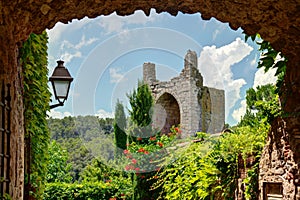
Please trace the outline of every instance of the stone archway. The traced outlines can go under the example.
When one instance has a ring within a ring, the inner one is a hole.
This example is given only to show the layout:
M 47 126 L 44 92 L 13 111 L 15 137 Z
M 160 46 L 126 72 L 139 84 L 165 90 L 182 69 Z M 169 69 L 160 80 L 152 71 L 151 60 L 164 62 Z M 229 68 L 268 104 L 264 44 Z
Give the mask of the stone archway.
M 51 28 L 59 21 L 65 23 L 73 19 L 81 19 L 86 16 L 92 18 L 102 15 L 107 15 L 113 12 L 123 16 L 132 14 L 136 10 L 143 10 L 148 16 L 151 8 L 155 8 L 158 13 L 165 12 L 175 15 L 179 12 L 188 13 L 190 14 L 200 12 L 203 19 L 208 21 L 212 16 L 222 22 L 229 22 L 230 27 L 235 30 L 242 26 L 246 34 L 253 34 L 258 33 L 266 40 L 270 42 L 275 49 L 282 52 L 289 60 L 287 66 L 285 80 L 285 84 L 282 90 L 281 100 L 284 102 L 283 108 L 287 117 L 282 118 L 282 123 L 276 122 L 272 125 L 274 130 L 273 135 L 279 140 L 274 143 L 280 142 L 281 132 L 286 133 L 282 139 L 286 147 L 300 135 L 299 129 L 300 125 L 299 115 L 300 109 L 300 56 L 300 47 L 299 32 L 300 22 L 299 18 L 300 12 L 300 2 L 297 0 L 292 0 L 288 1 L 284 0 L 273 1 L 267 0 L 252 0 L 248 1 L 238 0 L 234 1 L 222 0 L 196 0 L 192 1 L 188 0 L 180 0 L 176 1 L 170 0 L 161 1 L 153 0 L 149 1 L 139 0 L 118 0 L 114 1 L 96 0 L 89 0 L 83 1 L 77 0 L 59 1 L 55 0 L 35 1 L 18 0 L 20 1 L 2 0 L 0 3 L 0 87 L 2 83 L 11 84 L 11 149 L 13 150 L 11 156 L 11 170 L 13 187 L 10 192 L 12 199 L 23 199 L 24 161 L 24 126 L 22 94 L 22 80 L 21 73 L 22 69 L 18 62 L 18 49 L 31 33 L 40 33 L 47 28 Z M 290 145 L 291 152 L 299 151 L 295 145 Z M 291 190 L 290 194 L 295 196 L 295 185 Z M 283 185 L 283 189 L 290 187 L 287 185 Z M 289 173 L 286 169 L 285 173 Z
M 178 103 L 174 96 L 169 93 L 165 93 L 160 96 L 156 102 L 154 107 L 158 109 L 154 116 L 154 124 L 161 128 L 161 133 L 166 134 L 170 132 L 170 128 L 174 125 L 176 126 L 180 124 L 180 108 Z M 161 117 L 161 116 L 165 116 L 166 117 Z

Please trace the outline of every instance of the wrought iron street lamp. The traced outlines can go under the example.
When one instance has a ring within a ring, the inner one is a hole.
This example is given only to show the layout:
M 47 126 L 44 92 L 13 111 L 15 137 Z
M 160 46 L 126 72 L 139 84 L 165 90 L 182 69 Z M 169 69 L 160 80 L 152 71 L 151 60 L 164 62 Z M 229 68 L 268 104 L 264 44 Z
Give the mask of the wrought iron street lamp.
M 73 80 L 68 70 L 63 65 L 64 61 L 58 60 L 60 61 L 57 61 L 58 64 L 49 80 L 51 83 L 54 91 L 55 99 L 59 102 L 58 104 L 50 105 L 50 110 L 59 106 L 63 106 L 65 101 L 67 100 L 71 83 Z

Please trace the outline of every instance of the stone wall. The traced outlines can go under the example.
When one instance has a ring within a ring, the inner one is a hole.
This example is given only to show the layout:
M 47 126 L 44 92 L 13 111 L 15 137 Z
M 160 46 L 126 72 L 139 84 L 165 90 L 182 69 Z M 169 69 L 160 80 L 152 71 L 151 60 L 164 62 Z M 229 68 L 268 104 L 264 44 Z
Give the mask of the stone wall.
M 225 97 L 224 90 L 220 90 L 215 88 L 208 88 L 208 89 L 210 96 L 211 106 L 210 110 L 211 116 L 211 120 L 207 130 L 207 132 L 212 133 L 218 133 L 223 130 L 224 126 L 225 118 L 225 105 L 224 107 Z
M 287 200 L 294 199 L 300 200 L 300 179 L 299 168 L 300 160 L 298 156 L 299 154 L 300 134 L 300 130 L 299 126 L 296 126 L 289 128 L 286 127 L 286 123 L 293 124 L 294 118 L 279 118 L 273 122 L 271 131 L 269 132 L 268 137 L 267 144 L 264 148 L 260 163 L 259 182 L 260 195 L 260 199 L 267 199 L 267 197 L 276 197 Z
M 22 87 L 22 69 L 18 62 L 18 47 L 16 42 L 16 38 L 13 37 L 13 25 L 8 25 L 4 26 L 0 22 L 0 88 L 2 88 L 2 84 L 6 85 L 8 84 L 10 85 L 11 101 L 11 112 L 10 121 L 11 125 L 10 142 L 11 151 L 10 152 L 10 173 L 9 171 L 11 181 L 9 187 L 10 194 L 13 200 L 23 199 L 24 175 L 24 123 L 23 110 Z
M 198 131 L 213 133 L 221 132 L 224 126 L 225 120 L 225 106 L 224 91 L 203 86 L 203 78 L 200 72 L 198 71 L 197 56 L 195 52 L 189 50 L 185 57 L 184 68 L 179 76 L 173 78 L 169 81 L 162 82 L 156 79 L 155 65 L 152 63 L 144 63 L 143 68 L 143 78 L 146 83 L 149 84 L 156 102 L 156 106 L 160 111 L 156 112 L 155 121 L 156 127 L 163 127 L 162 132 L 165 133 L 169 132 L 172 125 L 181 125 L 183 136 L 193 136 Z

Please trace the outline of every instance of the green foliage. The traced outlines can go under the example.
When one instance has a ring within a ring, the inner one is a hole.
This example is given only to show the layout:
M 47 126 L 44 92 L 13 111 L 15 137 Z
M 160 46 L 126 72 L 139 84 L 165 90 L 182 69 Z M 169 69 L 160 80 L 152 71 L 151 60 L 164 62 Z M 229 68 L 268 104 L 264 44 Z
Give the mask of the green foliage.
M 105 182 L 107 183 L 99 182 L 86 182 L 82 184 L 76 183 L 71 184 L 67 183 L 47 183 L 45 192 L 44 193 L 43 200 L 96 200 L 121 199 L 130 199 L 131 195 L 130 193 L 122 193 L 123 187 L 128 187 L 128 184 L 121 185 L 118 181 L 117 183 L 113 182 Z
M 95 116 L 79 116 L 75 117 L 66 117 L 62 119 L 55 119 L 51 118 L 47 120 L 51 135 L 52 140 L 56 140 L 59 145 L 64 147 L 68 152 L 68 158 L 67 163 L 71 165 L 70 174 L 71 172 L 72 180 L 73 182 L 77 181 L 81 181 L 80 175 L 85 167 L 91 163 L 94 157 L 93 153 L 98 153 L 106 159 L 108 160 L 113 158 L 114 150 L 113 152 L 112 146 L 114 139 L 113 134 L 110 134 L 110 129 L 112 129 L 112 124 L 113 120 L 109 118 L 104 119 L 100 119 Z
M 115 111 L 114 130 L 115 140 L 116 148 L 117 148 L 116 152 L 120 152 L 117 150 L 122 149 L 122 150 L 126 149 L 127 137 L 126 132 L 125 134 L 126 124 L 126 118 L 123 105 L 118 99 L 117 101 Z
M 287 58 L 283 56 L 281 52 L 277 52 L 277 51 L 273 49 L 270 43 L 261 39 L 259 34 L 249 36 L 245 34 L 245 40 L 247 41 L 248 38 L 251 37 L 252 41 L 256 41 L 256 42 L 259 46 L 259 51 L 261 51 L 261 56 L 257 67 L 260 68 L 264 68 L 265 72 L 272 68 L 275 68 L 276 70 L 275 76 L 279 77 L 278 78 L 276 85 L 277 89 L 276 88 L 276 93 L 279 93 L 281 85 L 282 86 L 283 85 L 285 73 L 286 73 L 286 68 Z
M 173 127 L 173 132 L 167 135 L 162 135 L 159 133 L 148 138 L 137 137 L 137 141 L 132 143 L 128 144 L 128 148 L 123 152 L 127 159 L 123 161 L 125 162 L 124 170 L 127 172 L 132 174 L 132 179 L 134 186 L 134 194 L 133 199 L 145 199 L 156 198 L 158 194 L 150 191 L 151 186 L 156 180 L 152 178 L 155 175 L 156 171 L 160 169 L 160 165 L 163 160 L 168 156 L 168 149 L 173 145 L 176 138 L 180 135 L 181 131 L 178 127 Z
M 276 95 L 276 87 L 270 84 L 268 84 L 263 86 L 259 86 L 255 89 L 251 88 L 246 91 L 246 101 L 247 105 L 246 109 L 246 113 L 243 117 L 238 125 L 239 126 L 245 126 L 249 125 L 253 127 L 257 125 L 259 123 L 266 121 L 270 124 L 274 119 L 276 117 L 280 115 L 281 113 L 281 107 L 279 103 L 279 97 L 277 93 Z
M 91 164 L 88 165 L 81 174 L 82 178 L 82 184 L 77 183 L 69 184 L 57 183 L 59 184 L 47 184 L 47 186 L 45 194 L 44 199 L 79 199 L 96 199 L 94 200 L 103 199 L 115 198 L 122 199 L 127 199 L 132 196 L 133 192 L 132 183 L 129 177 L 125 175 L 121 172 L 113 169 L 104 164 L 100 160 L 94 159 Z
M 257 164 L 262 150 L 269 126 L 264 123 L 262 123 L 255 128 L 247 126 L 234 128 L 233 133 L 225 133 L 218 138 L 213 138 L 200 132 L 199 136 L 204 139 L 204 141 L 191 144 L 185 148 L 180 149 L 169 155 L 169 159 L 161 172 L 157 174 L 157 181 L 153 186 L 153 190 L 161 189 L 161 199 L 213 199 L 221 196 L 225 199 L 234 199 L 234 193 L 237 186 L 237 180 L 238 176 L 237 172 L 239 155 L 245 160 L 250 156 L 254 156 Z M 250 170 L 248 174 L 251 176 L 246 184 L 246 187 L 248 192 L 257 190 L 255 183 L 256 178 Z
M 105 164 L 97 159 L 94 159 L 91 164 L 87 166 L 84 170 L 81 175 L 83 180 L 82 183 L 89 183 L 98 182 L 109 183 L 115 185 L 115 186 L 119 184 L 117 193 L 113 196 L 118 197 L 125 198 L 131 196 L 133 193 L 133 189 L 132 182 L 128 174 L 124 173 L 121 171 L 117 170 L 118 168 L 118 163 L 112 163 L 114 162 L 107 163 Z M 109 166 L 115 167 L 115 169 L 110 167 Z
M 254 166 L 250 169 L 247 171 L 247 175 L 246 180 L 245 178 L 243 182 L 244 182 L 246 186 L 245 189 L 245 196 L 246 200 L 254 200 L 258 199 L 259 194 L 257 193 L 258 189 L 258 184 L 259 166 L 259 162 L 256 162 Z M 260 156 L 258 156 L 257 155 L 256 160 L 259 160 L 260 158 Z
M 48 183 L 53 182 L 64 182 L 68 183 L 71 182 L 72 178 L 69 172 L 71 167 L 71 165 L 67 163 L 68 158 L 68 154 L 66 150 L 61 147 L 56 141 L 52 141 L 49 147 L 49 160 L 47 176 L 47 181 Z
M 129 98 L 130 105 L 132 110 L 129 110 L 130 115 L 132 122 L 136 124 L 137 126 L 144 127 L 149 126 L 152 121 L 152 114 L 153 98 L 150 90 L 148 85 L 143 83 L 144 82 L 139 81 L 138 84 L 138 88 L 131 93 L 126 96 Z
M 42 194 L 44 186 L 46 174 L 48 156 L 49 134 L 46 118 L 46 111 L 49 110 L 50 95 L 51 95 L 48 89 L 48 80 L 47 76 L 48 72 L 47 65 L 47 44 L 48 40 L 46 32 L 45 30 L 41 35 L 31 34 L 20 50 L 20 63 L 23 69 L 23 97 L 24 107 L 25 129 L 25 140 L 26 144 L 25 155 L 25 164 L 26 170 L 25 179 L 26 191 L 28 196 L 29 190 L 34 191 L 36 197 L 38 197 Z
M 213 191 L 212 185 L 216 182 L 218 173 L 218 169 L 214 166 L 213 162 L 208 162 L 208 154 L 211 150 L 214 141 L 212 139 L 207 141 L 204 143 L 193 143 L 186 147 L 182 147 L 169 156 L 169 158 L 166 162 L 167 164 L 160 173 L 156 174 L 157 182 L 153 186 L 152 190 L 156 191 L 158 189 L 162 190 L 161 191 L 160 198 L 165 199 L 204 199 L 210 195 Z

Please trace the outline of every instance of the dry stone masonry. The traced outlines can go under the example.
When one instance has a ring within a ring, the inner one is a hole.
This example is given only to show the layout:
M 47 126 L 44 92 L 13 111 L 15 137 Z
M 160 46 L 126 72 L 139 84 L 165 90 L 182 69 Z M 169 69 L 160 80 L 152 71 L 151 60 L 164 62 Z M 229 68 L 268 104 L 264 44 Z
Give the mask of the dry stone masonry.
M 173 78 L 169 81 L 162 82 L 156 79 L 156 71 L 155 64 L 151 63 L 144 63 L 143 68 L 143 81 L 149 85 L 155 100 L 154 115 L 154 123 L 156 127 L 162 128 L 162 133 L 168 133 L 171 126 L 180 124 L 184 137 L 194 135 L 197 131 L 201 131 L 211 133 L 216 133 L 221 132 L 224 127 L 225 119 L 225 101 L 224 90 L 215 89 L 203 86 L 203 78 L 201 74 L 198 70 L 197 57 L 196 52 L 189 50 L 185 56 L 184 67 L 179 76 Z

